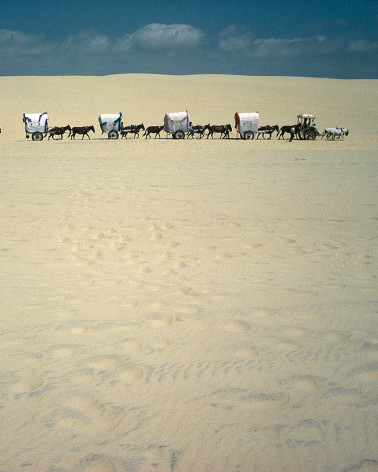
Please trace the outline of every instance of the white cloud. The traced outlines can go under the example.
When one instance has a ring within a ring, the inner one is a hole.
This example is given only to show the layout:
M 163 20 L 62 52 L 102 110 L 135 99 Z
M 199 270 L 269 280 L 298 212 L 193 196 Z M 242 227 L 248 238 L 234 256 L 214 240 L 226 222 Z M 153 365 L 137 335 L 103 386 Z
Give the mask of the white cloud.
M 107 36 L 99 34 L 97 32 L 89 30 L 84 30 L 74 35 L 68 36 L 61 46 L 63 50 L 73 52 L 78 54 L 87 53 L 100 54 L 108 51 L 111 41 Z
M 340 48 L 340 41 L 331 41 L 327 36 L 317 36 L 301 38 L 302 37 L 292 38 L 253 38 L 251 32 L 239 33 L 235 27 L 231 26 L 220 33 L 220 39 L 218 43 L 218 48 L 223 52 L 242 57 L 262 59 L 274 59 L 295 57 L 307 54 L 324 54 L 332 52 Z
M 199 46 L 205 36 L 201 31 L 189 25 L 183 24 L 172 24 L 168 25 L 155 23 L 153 24 L 146 25 L 125 39 L 131 47 L 141 48 L 147 50 L 172 49 L 184 49 Z
M 352 52 L 363 53 L 367 53 L 372 52 L 376 50 L 378 50 L 378 42 L 373 42 L 365 40 L 355 40 L 350 42 L 349 46 L 349 50 Z
M 43 54 L 49 51 L 50 47 L 44 40 L 43 36 L 30 34 L 26 34 L 20 31 L 15 31 L 4 29 L 0 29 L 0 56 L 7 57 L 26 55 L 38 55 Z
M 246 35 L 231 35 L 220 40 L 218 46 L 221 50 L 228 53 L 235 54 L 239 55 L 240 54 L 244 55 L 245 54 L 249 55 L 253 48 L 252 41 L 249 35 L 245 34 Z
M 253 55 L 256 57 L 286 56 L 295 56 L 301 53 L 301 51 L 304 42 L 303 38 L 281 39 L 270 38 L 268 39 L 256 39 L 253 43 Z

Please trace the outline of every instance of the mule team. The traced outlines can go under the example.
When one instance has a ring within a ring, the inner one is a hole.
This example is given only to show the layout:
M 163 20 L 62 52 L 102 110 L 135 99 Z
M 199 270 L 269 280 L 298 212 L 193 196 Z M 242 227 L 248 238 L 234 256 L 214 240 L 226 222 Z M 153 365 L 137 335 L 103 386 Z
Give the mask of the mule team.
M 197 134 L 200 139 L 204 136 L 207 130 L 207 140 L 210 136 L 213 140 L 214 133 L 218 133 L 222 139 L 228 139 L 232 130 L 231 124 L 221 125 L 212 125 L 208 124 L 204 126 L 200 125 L 193 125 L 190 123 L 187 137 L 193 137 Z M 48 130 L 48 139 L 62 139 L 66 131 L 70 131 L 68 137 L 74 140 L 76 135 L 82 135 L 82 140 L 86 135 L 90 140 L 89 131 L 95 132 L 94 126 L 72 127 L 68 125 L 63 127 L 55 127 Z M 284 139 L 285 132 L 290 134 L 292 139 L 293 135 L 300 139 L 300 129 L 298 124 L 293 125 L 283 126 L 280 129 L 278 125 L 271 126 L 267 125 L 258 128 L 257 139 L 261 136 L 265 139 L 265 135 L 269 135 L 269 139 L 271 139 L 273 132 L 277 132 L 278 139 Z M 139 133 L 142 129 L 146 138 L 151 138 L 152 134 L 160 138 L 160 133 L 165 126 L 150 126 L 145 128 L 143 123 L 138 125 L 131 125 L 121 128 L 120 132 L 121 138 L 127 138 L 127 134 L 133 134 L 134 138 L 139 138 Z M 349 129 L 337 128 L 326 128 L 321 136 L 327 139 L 341 139 L 349 134 Z

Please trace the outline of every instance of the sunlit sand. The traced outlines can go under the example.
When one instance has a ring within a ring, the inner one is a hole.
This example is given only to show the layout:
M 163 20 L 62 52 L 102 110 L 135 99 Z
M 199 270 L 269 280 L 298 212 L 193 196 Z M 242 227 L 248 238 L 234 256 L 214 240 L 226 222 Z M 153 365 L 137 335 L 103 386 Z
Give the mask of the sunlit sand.
M 369 471 L 377 470 L 376 414 L 377 366 L 377 125 L 376 121 L 377 81 L 286 78 L 275 77 L 122 75 L 105 77 L 1 77 L 0 171 L 1 331 L 0 470 L 5 472 L 24 471 L 172 471 L 176 472 Z M 233 129 L 230 140 L 210 139 L 127 139 L 110 140 L 99 131 L 98 115 L 122 112 L 124 124 L 162 125 L 165 112 L 187 110 L 194 124 L 232 124 L 235 112 L 260 112 L 260 125 L 291 125 L 299 113 L 314 113 L 318 130 L 336 126 L 351 129 L 345 140 L 314 141 L 240 140 Z M 22 122 L 23 113 L 48 112 L 50 126 L 96 126 L 92 139 L 27 141 Z

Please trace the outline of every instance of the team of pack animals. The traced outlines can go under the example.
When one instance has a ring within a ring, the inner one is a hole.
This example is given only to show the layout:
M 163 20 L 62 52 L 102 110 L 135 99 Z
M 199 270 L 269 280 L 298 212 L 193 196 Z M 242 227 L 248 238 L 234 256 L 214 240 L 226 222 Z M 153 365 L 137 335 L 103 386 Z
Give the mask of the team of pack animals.
M 187 133 L 187 137 L 193 138 L 196 134 L 200 139 L 204 137 L 207 130 L 207 139 L 211 136 L 212 139 L 215 133 L 219 133 L 222 139 L 228 139 L 232 130 L 231 124 L 221 125 L 212 125 L 208 124 L 204 126 L 200 125 L 191 125 Z M 75 139 L 75 135 L 81 135 L 83 139 L 86 135 L 90 140 L 89 131 L 95 132 L 94 126 L 71 127 L 68 125 L 63 127 L 54 127 L 48 130 L 48 139 L 62 139 L 66 131 L 69 131 L 68 138 Z M 128 134 L 134 135 L 134 139 L 139 137 L 139 132 L 143 129 L 145 138 L 151 138 L 151 134 L 156 138 L 160 138 L 160 133 L 165 126 L 150 126 L 145 128 L 143 123 L 138 125 L 131 125 L 121 128 L 120 132 L 121 138 L 127 138 Z M 295 125 L 289 125 L 279 128 L 278 124 L 273 126 L 269 125 L 263 126 L 258 128 L 257 139 L 261 136 L 265 139 L 265 135 L 269 135 L 269 139 L 271 139 L 273 132 L 277 132 L 278 139 L 285 139 L 285 133 L 291 134 L 293 127 L 295 130 L 295 134 L 299 139 L 299 129 L 297 124 Z M 342 139 L 350 133 L 348 129 L 335 127 L 337 128 L 326 128 L 320 136 L 327 139 Z

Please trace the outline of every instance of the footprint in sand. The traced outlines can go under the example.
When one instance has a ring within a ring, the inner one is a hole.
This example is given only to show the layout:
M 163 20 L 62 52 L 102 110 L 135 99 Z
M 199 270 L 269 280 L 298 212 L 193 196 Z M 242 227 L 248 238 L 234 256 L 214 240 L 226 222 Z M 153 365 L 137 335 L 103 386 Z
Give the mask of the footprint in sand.
M 125 235 L 121 235 L 119 238 L 119 242 L 124 243 L 129 242 L 131 240 L 129 236 Z
M 163 235 L 162 237 L 161 233 L 155 233 L 148 239 L 153 240 L 158 240 L 163 239 Z
M 164 245 L 165 248 L 169 249 L 178 247 L 180 244 L 181 243 L 171 241 Z
M 371 362 L 371 363 L 355 367 L 346 373 L 346 378 L 357 378 L 361 381 L 376 382 L 378 375 L 378 362 Z
M 113 369 L 118 367 L 123 364 L 123 360 L 118 356 L 108 356 L 110 357 L 106 357 L 99 359 L 92 363 L 92 366 L 97 369 L 102 370 Z
M 244 359 L 248 359 L 256 357 L 260 354 L 259 353 L 258 349 L 254 346 L 244 346 L 246 347 L 242 347 L 235 351 L 235 356 Z
M 198 314 L 202 311 L 201 310 L 197 305 L 191 304 L 181 304 L 183 305 L 178 305 L 176 306 L 176 310 L 178 313 L 185 314 Z
M 152 326 L 161 327 L 166 327 L 172 325 L 175 320 L 174 320 L 172 315 L 167 315 L 160 317 L 149 320 Z
M 102 232 L 98 233 L 94 236 L 94 239 L 103 239 L 105 238 L 105 234 Z
M 269 317 L 275 314 L 276 312 L 272 310 L 268 309 L 258 309 L 252 314 L 256 317 L 261 318 Z
M 136 381 L 140 379 L 144 376 L 144 372 L 142 368 L 138 367 L 132 367 L 134 368 L 129 368 L 125 370 L 119 374 L 119 377 L 123 382 L 127 383 L 131 383 Z
M 172 346 L 172 342 L 170 339 L 166 338 L 157 338 L 151 342 L 152 347 L 156 348 L 157 349 L 163 349 Z
M 251 326 L 246 322 L 241 320 L 234 320 L 230 322 L 227 322 L 224 327 L 228 330 L 234 332 L 247 331 L 251 330 Z
M 240 400 L 246 402 L 253 404 L 253 409 L 269 409 L 280 408 L 288 404 L 290 400 L 290 398 L 287 394 L 279 392 L 280 393 L 254 393 L 243 396 L 241 396 Z
M 318 389 L 328 387 L 328 382 L 326 378 L 312 375 L 308 374 L 309 375 L 303 374 L 305 375 L 297 375 L 286 379 L 282 379 L 279 383 L 284 386 L 291 389 L 299 390 L 304 390 L 313 391 L 314 389 Z
M 125 465 L 122 461 L 104 456 L 102 456 L 97 453 L 96 454 L 87 456 L 80 459 L 80 462 L 73 468 L 79 472 L 120 472 L 126 470 Z M 133 470 L 137 470 L 132 466 L 131 466 Z
M 215 261 L 219 262 L 220 261 L 225 261 L 233 257 L 232 255 L 228 253 L 223 253 L 225 254 L 220 254 L 216 255 L 215 260 Z
M 351 339 L 351 334 L 346 334 L 341 332 L 333 331 L 328 331 L 324 333 L 321 333 L 322 338 L 326 339 L 332 342 L 349 342 Z
M 75 265 L 80 266 L 90 266 L 94 264 L 94 259 L 90 259 L 79 256 L 75 254 L 72 255 L 74 256 L 76 263 L 75 261 Z
M 78 354 L 79 350 L 77 349 L 66 347 L 58 347 L 53 349 L 52 355 L 57 358 L 63 358 L 61 359 L 67 358 L 65 359 L 71 358 Z
M 27 378 L 26 378 L 15 383 L 12 388 L 15 393 L 30 393 L 35 391 L 40 387 L 41 387 L 44 382 L 43 381 L 40 377 L 36 376 L 32 376 Z
M 192 291 L 192 287 L 181 287 L 176 290 L 176 293 L 180 295 L 184 295 L 188 294 Z
M 263 246 L 263 244 L 259 243 L 251 243 L 253 244 L 249 244 L 244 247 L 247 249 L 255 249 L 259 248 Z
M 250 393 L 245 389 L 231 388 L 229 389 L 221 390 L 212 394 L 212 397 L 217 400 L 211 405 L 216 407 L 220 406 L 227 409 L 241 403 L 244 410 L 245 406 L 245 403 L 250 403 L 253 410 L 264 409 L 268 410 L 280 408 L 288 404 L 290 400 L 289 395 L 283 392 L 271 393 L 265 393 L 258 392 L 254 393 Z
M 165 301 L 160 299 L 161 300 L 156 300 L 156 301 L 150 304 L 150 308 L 153 309 L 159 310 L 164 308 L 167 304 Z
M 113 250 L 120 251 L 124 249 L 125 245 L 122 243 L 116 241 L 112 241 L 110 244 L 110 248 Z
M 106 406 L 92 396 L 88 394 L 89 395 L 76 395 L 68 396 L 67 400 L 65 401 L 64 406 L 71 410 L 79 413 L 92 421 L 96 418 L 99 418 L 105 416 L 110 416 L 111 412 Z
M 296 240 L 288 238 L 284 237 L 279 237 L 278 239 L 282 242 L 287 244 L 291 244 L 296 242 L 294 241 Z
M 150 291 L 155 292 L 161 292 L 167 288 L 166 285 L 162 285 L 154 284 L 150 286 Z M 160 306 L 162 307 L 165 305 Z M 157 303 L 159 303 L 158 301 Z
M 283 330 L 288 337 L 299 337 L 308 336 L 310 333 L 310 331 L 302 328 L 297 328 L 293 327 L 285 330 L 284 328 Z
M 172 229 L 175 227 L 171 224 L 167 222 L 162 225 L 162 229 L 168 229 L 166 230 Z
M 132 339 L 130 340 L 126 340 L 123 344 L 122 342 L 122 346 L 126 352 L 136 352 L 140 351 L 143 347 L 143 341 L 136 339 Z

